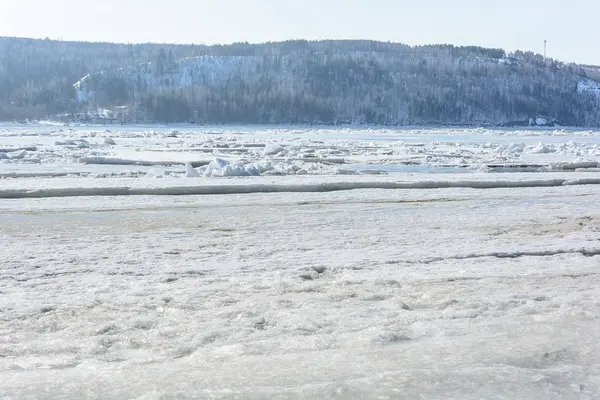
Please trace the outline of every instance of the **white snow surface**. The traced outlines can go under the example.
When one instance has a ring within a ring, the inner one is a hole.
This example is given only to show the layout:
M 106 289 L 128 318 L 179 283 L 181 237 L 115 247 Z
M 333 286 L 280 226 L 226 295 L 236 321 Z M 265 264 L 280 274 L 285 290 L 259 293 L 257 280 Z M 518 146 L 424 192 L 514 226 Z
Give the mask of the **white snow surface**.
M 532 131 L 502 134 L 481 131 L 299 130 L 225 127 L 219 132 L 144 128 L 55 130 L 29 127 L 0 127 L 0 198 L 0 399 L 595 399 L 600 391 L 600 208 L 599 135 L 593 131 Z M 268 145 L 281 146 L 275 154 L 265 154 Z M 81 163 L 86 156 L 105 163 Z
M 349 192 L 287 194 L 283 193 L 195 197 L 85 198 L 67 202 L 56 199 L 0 200 L 0 243 L 4 265 L 0 273 L 0 397 L 5 398 L 170 398 L 358 398 L 375 399 L 554 398 L 593 399 L 600 389 L 599 298 L 600 297 L 597 186 L 479 190 L 470 189 L 408 190 L 361 190 Z

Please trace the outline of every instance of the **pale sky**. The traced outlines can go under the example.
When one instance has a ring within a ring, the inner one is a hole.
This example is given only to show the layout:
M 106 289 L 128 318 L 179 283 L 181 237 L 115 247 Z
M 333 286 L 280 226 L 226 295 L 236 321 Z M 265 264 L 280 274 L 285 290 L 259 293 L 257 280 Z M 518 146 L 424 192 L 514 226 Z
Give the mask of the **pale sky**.
M 368 39 L 416 44 L 448 43 L 458 45 L 477 45 L 503 48 L 510 51 L 521 49 L 543 53 L 543 40 L 548 39 L 548 56 L 562 60 L 600 65 L 600 0 L 293 0 L 14 0 L 0 0 L 0 36 L 12 36 L 91 41 L 103 41 L 133 43 L 144 42 L 214 44 L 243 41 L 258 42 L 296 39 Z

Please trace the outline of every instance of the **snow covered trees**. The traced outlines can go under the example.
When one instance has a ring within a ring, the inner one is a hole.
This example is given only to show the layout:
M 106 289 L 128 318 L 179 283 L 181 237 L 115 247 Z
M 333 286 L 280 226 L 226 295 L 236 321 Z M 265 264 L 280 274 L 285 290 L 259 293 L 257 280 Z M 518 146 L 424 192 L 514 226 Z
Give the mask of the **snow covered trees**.
M 500 49 L 438 45 L 412 47 L 400 44 L 365 41 L 293 41 L 255 45 L 241 43 L 225 46 L 123 45 L 42 41 L 15 39 L 0 39 L 0 102 L 0 119 L 31 118 L 120 106 L 128 107 L 120 114 L 127 122 L 138 121 L 228 123 L 305 123 L 432 124 L 487 124 L 524 123 L 538 116 L 572 125 L 600 125 L 599 98 L 597 92 L 581 90 L 579 83 L 600 78 L 598 69 L 590 66 L 568 65 L 528 52 L 506 53 Z

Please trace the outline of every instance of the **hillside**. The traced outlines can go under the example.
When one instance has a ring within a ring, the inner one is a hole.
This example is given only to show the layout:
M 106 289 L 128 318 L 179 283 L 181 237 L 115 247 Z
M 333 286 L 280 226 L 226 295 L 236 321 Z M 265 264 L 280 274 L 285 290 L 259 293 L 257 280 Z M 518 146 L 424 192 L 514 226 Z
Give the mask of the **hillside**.
M 400 44 L 365 41 L 294 41 L 254 45 L 238 44 L 226 46 L 138 45 L 62 42 L 43 40 L 0 38 L 0 120 L 16 120 L 50 118 L 69 120 L 129 122 L 272 123 L 442 124 L 469 125 L 523 124 L 537 121 L 582 126 L 600 126 L 600 71 L 595 67 L 563 63 L 531 53 L 517 52 L 509 54 L 499 49 L 442 45 L 413 47 Z

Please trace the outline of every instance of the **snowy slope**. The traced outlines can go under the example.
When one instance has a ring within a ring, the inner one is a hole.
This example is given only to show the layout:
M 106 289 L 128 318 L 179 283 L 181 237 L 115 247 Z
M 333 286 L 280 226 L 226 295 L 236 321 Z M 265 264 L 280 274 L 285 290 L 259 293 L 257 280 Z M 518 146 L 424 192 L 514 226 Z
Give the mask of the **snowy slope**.
M 203 56 L 182 59 L 175 62 L 172 68 L 161 74 L 157 74 L 157 67 L 155 63 L 140 64 L 136 68 L 122 69 L 111 71 L 111 75 L 123 78 L 129 86 L 142 86 L 157 89 L 162 86 L 176 89 L 180 89 L 193 85 L 203 85 L 211 87 L 219 87 L 224 85 L 231 76 L 239 76 L 250 77 L 257 74 L 263 61 L 263 57 L 241 56 Z M 95 80 L 101 80 L 105 72 L 101 71 L 86 76 L 74 84 L 77 100 L 81 102 L 90 101 L 94 99 L 95 92 L 92 88 Z

